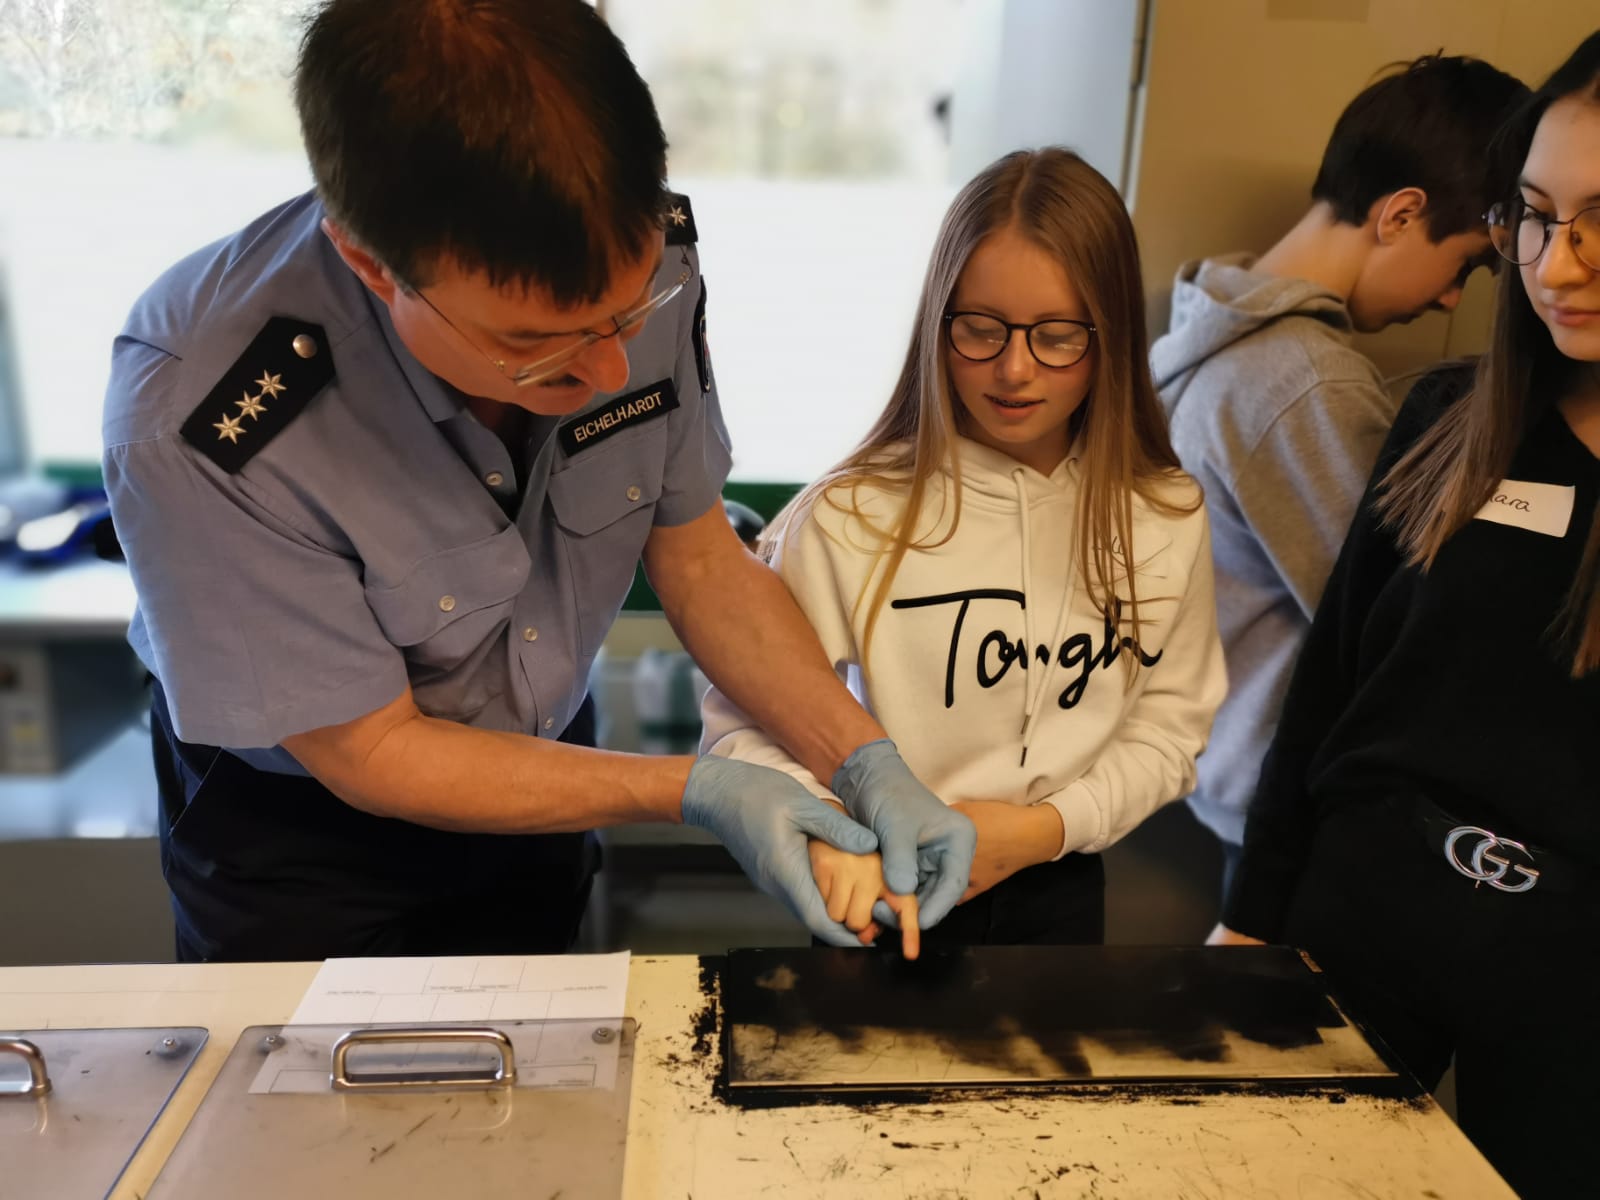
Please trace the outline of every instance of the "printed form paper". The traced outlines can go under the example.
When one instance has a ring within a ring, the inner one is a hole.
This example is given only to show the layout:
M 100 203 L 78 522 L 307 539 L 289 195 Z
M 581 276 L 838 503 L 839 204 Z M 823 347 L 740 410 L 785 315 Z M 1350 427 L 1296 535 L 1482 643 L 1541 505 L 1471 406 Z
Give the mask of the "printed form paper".
M 602 955 L 333 959 L 324 963 L 249 1089 L 252 1094 L 303 1094 L 329 1091 L 332 1045 L 350 1029 L 370 1025 L 486 1025 L 501 1028 L 512 1041 L 519 1087 L 610 1087 L 615 1079 L 619 1030 L 625 1006 L 629 953 Z M 401 1045 L 382 1049 L 379 1065 L 390 1071 L 448 1065 L 453 1069 L 493 1067 L 493 1051 L 480 1047 L 445 1048 Z
M 289 1024 L 447 1024 L 515 1020 L 618 1018 L 624 1015 L 630 955 L 627 951 L 602 955 L 582 955 L 329 959 L 322 965 Z

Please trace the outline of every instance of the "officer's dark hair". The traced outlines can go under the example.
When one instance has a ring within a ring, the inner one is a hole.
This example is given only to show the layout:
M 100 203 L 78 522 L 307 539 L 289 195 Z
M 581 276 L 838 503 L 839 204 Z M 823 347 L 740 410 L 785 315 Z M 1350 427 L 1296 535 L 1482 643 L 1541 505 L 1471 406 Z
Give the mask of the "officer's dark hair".
M 1404 188 L 1417 187 L 1427 194 L 1427 229 L 1433 242 L 1483 225 L 1483 215 L 1499 193 L 1486 165 L 1485 152 L 1501 124 L 1529 94 L 1521 81 L 1476 58 L 1437 54 L 1390 66 L 1391 73 L 1371 84 L 1353 99 L 1336 122 L 1312 188 L 1312 200 L 1326 202 L 1341 223 L 1364 225 L 1375 200 Z
M 595 302 L 607 289 L 614 268 L 642 257 L 663 213 L 666 142 L 649 92 L 614 33 L 584 0 L 330 0 L 308 20 L 293 88 L 315 183 L 331 218 L 408 286 L 421 286 L 439 259 L 486 273 L 495 286 L 539 287 L 564 306 Z

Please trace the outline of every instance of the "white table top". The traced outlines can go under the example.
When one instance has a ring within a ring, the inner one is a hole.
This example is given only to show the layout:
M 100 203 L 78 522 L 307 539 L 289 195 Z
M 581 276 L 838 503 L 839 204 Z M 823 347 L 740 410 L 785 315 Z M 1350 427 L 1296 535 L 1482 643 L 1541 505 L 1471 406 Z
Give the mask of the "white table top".
M 136 607 L 136 595 L 127 564 L 81 556 L 59 565 L 24 566 L 14 561 L 0 562 L 0 637 L 8 641 L 81 638 L 100 638 L 119 640 L 125 637 Z
M 1203 1095 L 1181 1098 L 1101 1092 L 960 1100 L 927 1104 L 841 1103 L 745 1110 L 728 1106 L 712 1093 L 721 1053 L 705 1034 L 708 1005 L 696 957 L 634 958 L 630 971 L 628 1013 L 639 1024 L 624 1187 L 628 1200 L 776 1196 L 802 1198 L 1103 1196 L 1347 1200 L 1424 1196 L 1486 1200 L 1515 1197 L 1436 1103 L 1359 1096 Z M 75 966 L 0 969 L 0 1030 L 196 1025 L 211 1031 L 207 1045 L 115 1190 L 115 1200 L 136 1200 L 144 1194 L 245 1026 L 286 1022 L 316 971 L 317 963 L 213 965 Z

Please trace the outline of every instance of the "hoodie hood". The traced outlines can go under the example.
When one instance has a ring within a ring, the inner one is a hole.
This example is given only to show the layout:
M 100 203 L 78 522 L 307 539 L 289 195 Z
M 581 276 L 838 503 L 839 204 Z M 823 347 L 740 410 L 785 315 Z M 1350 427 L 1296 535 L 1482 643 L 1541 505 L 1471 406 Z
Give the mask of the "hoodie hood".
M 1023 481 L 1025 494 L 1043 500 L 1075 489 L 1080 476 L 1079 461 L 1081 438 L 1071 445 L 1065 458 L 1046 476 L 1023 464 L 1001 451 L 962 435 L 952 437 L 953 457 L 958 462 L 964 503 L 976 498 L 980 503 L 1019 506 L 1018 478 Z M 948 460 L 941 469 L 947 479 L 953 477 L 953 464 Z
M 1345 302 L 1324 286 L 1304 280 L 1277 277 L 1254 271 L 1255 255 L 1239 254 L 1189 263 L 1180 268 L 1174 282 L 1169 329 L 1151 348 L 1151 363 L 1155 384 L 1171 412 L 1182 398 L 1181 378 L 1227 347 L 1286 316 L 1304 317 L 1324 323 L 1347 340 L 1354 331 Z

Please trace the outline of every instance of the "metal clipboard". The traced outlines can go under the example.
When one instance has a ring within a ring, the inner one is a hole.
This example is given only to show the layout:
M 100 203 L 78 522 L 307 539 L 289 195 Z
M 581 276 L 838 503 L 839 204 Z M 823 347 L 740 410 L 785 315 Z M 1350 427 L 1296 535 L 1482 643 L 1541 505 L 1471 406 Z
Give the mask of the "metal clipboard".
M 206 1029 L 154 1028 L 20 1031 L 0 1034 L 0 1200 L 101 1198 L 108 1195 L 208 1038 Z
M 246 1200 L 275 1197 L 401 1200 L 461 1194 L 487 1198 L 561 1195 L 562 1200 L 614 1200 L 621 1195 L 636 1028 L 633 1019 L 498 1022 L 490 1026 L 258 1026 L 245 1029 L 149 1194 L 149 1200 Z

